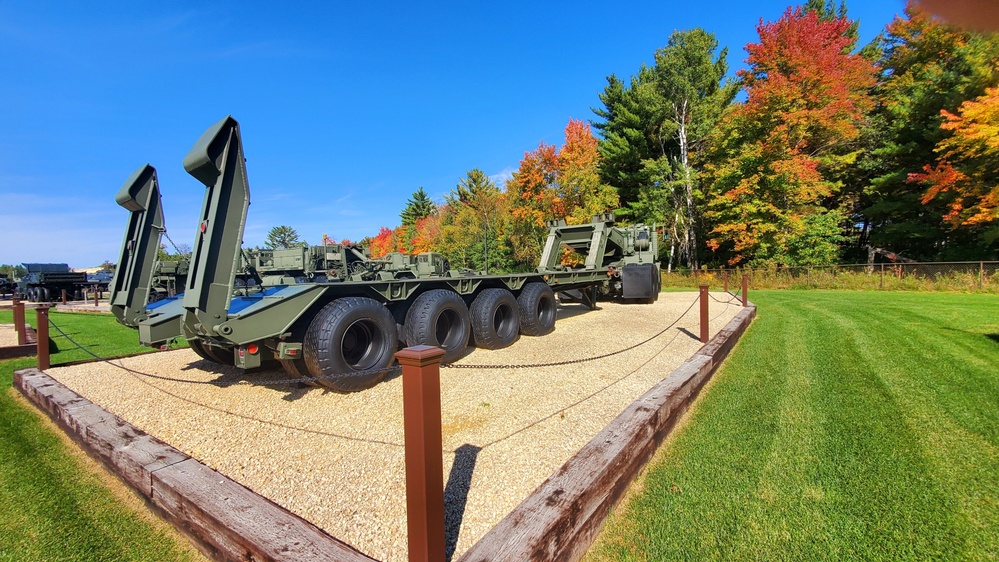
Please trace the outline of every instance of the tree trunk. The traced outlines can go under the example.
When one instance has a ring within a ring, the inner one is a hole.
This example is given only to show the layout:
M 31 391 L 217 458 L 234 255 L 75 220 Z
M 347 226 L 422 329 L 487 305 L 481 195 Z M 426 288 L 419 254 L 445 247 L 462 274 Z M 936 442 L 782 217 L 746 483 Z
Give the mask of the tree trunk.
M 681 163 L 683 169 L 684 181 L 685 208 L 687 217 L 686 236 L 688 243 L 688 257 L 691 268 L 696 270 L 699 266 L 697 252 L 694 214 L 693 189 L 693 182 L 690 171 L 689 160 L 689 150 L 686 127 L 688 101 L 684 100 L 680 109 L 677 113 L 678 135 Z

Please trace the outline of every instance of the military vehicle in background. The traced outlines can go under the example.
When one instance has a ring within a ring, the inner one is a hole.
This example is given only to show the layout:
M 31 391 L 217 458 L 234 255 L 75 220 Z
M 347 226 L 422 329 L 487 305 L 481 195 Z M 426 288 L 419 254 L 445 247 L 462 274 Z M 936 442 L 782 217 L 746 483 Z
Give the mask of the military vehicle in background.
M 189 261 L 186 257 L 178 260 L 156 260 L 153 271 L 151 289 L 149 295 L 149 302 L 156 302 L 182 293 L 186 282 L 189 265 Z
M 16 290 L 16 283 L 5 273 L 0 273 L 0 296 L 8 295 L 12 295 Z
M 50 302 L 62 299 L 62 291 L 66 291 L 67 297 L 74 300 L 84 299 L 84 293 L 91 285 L 88 281 L 86 273 L 73 271 L 66 263 L 22 263 L 27 273 L 17 281 L 17 291 L 19 298 L 25 299 L 32 302 Z
M 431 345 L 445 349 L 444 363 L 460 359 L 469 343 L 493 350 L 511 345 L 520 335 L 541 336 L 554 330 L 556 315 L 555 291 L 578 291 L 592 307 L 599 293 L 643 302 L 657 299 L 659 272 L 655 229 L 647 226 L 614 227 L 612 215 L 600 215 L 587 225 L 552 224 L 541 263 L 535 272 L 492 276 L 451 270 L 441 255 L 429 253 L 413 257 L 394 255 L 378 260 L 351 260 L 352 252 L 345 252 L 334 267 L 314 268 L 302 283 L 298 275 L 254 275 L 255 284 L 238 287 L 241 261 L 249 261 L 240 247 L 249 203 L 249 190 L 238 123 L 229 116 L 207 130 L 184 159 L 184 168 L 207 187 L 184 294 L 177 299 L 183 307 L 182 333 L 196 351 L 220 362 L 232 362 L 244 370 L 276 358 L 291 377 L 312 376 L 322 385 L 338 391 L 357 391 L 380 382 L 400 346 Z M 138 323 L 141 343 L 154 346 L 159 342 L 151 317 Z M 584 255 L 581 266 L 570 267 L 560 264 L 563 245 Z M 312 248 L 294 249 L 296 264 L 316 263 Z M 289 265 L 272 254 L 272 267 L 288 269 Z M 267 262 L 265 252 L 255 258 Z M 317 281 L 321 270 L 325 281 Z
M 96 290 L 102 293 L 107 291 L 114 275 L 113 271 L 109 269 L 101 269 L 92 273 L 87 273 L 87 283 L 91 290 Z

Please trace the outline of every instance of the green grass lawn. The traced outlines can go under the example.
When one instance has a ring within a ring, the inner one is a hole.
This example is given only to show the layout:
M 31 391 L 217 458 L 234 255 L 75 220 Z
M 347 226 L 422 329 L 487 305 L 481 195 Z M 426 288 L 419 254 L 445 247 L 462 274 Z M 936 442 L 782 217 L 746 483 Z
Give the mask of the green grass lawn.
M 750 294 L 760 314 L 692 411 L 691 418 L 651 464 L 645 479 L 633 496 L 618 508 L 589 554 L 590 561 L 729 560 L 996 560 L 999 556 L 999 295 L 970 294 L 804 291 L 755 291 Z
M 184 539 L 179 539 L 165 523 L 155 520 L 143 512 L 137 501 L 124 501 L 109 488 L 106 478 L 93 468 L 93 462 L 79 458 L 50 425 L 41 421 L 39 415 L 14 397 L 11 387 L 13 370 L 35 366 L 33 358 L 0 361 L 0 561 L 151 561 L 196 560 L 201 558 Z M 53 313 L 51 320 L 70 336 L 92 352 L 102 356 L 120 355 L 145 350 L 138 345 L 136 332 L 118 325 L 110 315 Z M 52 364 L 91 358 L 54 330 L 50 333 L 60 351 L 52 355 Z M 0 323 L 13 323 L 11 311 L 0 311 Z M 28 311 L 29 323 L 34 324 L 34 312 Z

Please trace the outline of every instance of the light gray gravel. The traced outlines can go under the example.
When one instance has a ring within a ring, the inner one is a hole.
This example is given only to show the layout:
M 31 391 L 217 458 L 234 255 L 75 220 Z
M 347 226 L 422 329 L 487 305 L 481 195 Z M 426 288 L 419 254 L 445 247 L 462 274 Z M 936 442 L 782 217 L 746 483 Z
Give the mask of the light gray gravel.
M 376 559 L 391 561 L 407 560 L 401 377 L 396 376 L 368 390 L 353 394 L 337 394 L 318 389 L 245 384 L 282 378 L 282 371 L 266 371 L 245 375 L 233 367 L 214 366 L 186 349 L 115 361 L 131 369 L 159 377 L 215 383 L 195 384 L 136 375 L 102 362 L 48 370 L 49 374 L 94 402 L 303 517 Z M 626 407 L 699 349 L 698 308 L 696 304 L 676 325 L 657 338 L 623 354 L 573 365 L 524 369 L 441 369 L 444 476 L 452 524 L 461 519 L 456 551 L 459 555 L 473 544 Z M 579 305 L 560 306 L 555 333 L 539 338 L 523 337 L 507 350 L 474 350 L 458 363 L 482 365 L 545 363 L 599 355 L 631 346 L 653 336 L 681 316 L 696 299 L 697 293 L 666 293 L 653 305 L 600 304 L 600 310 L 590 311 Z M 741 309 L 732 297 L 723 293 L 712 294 L 729 305 L 711 300 L 711 334 L 717 332 Z

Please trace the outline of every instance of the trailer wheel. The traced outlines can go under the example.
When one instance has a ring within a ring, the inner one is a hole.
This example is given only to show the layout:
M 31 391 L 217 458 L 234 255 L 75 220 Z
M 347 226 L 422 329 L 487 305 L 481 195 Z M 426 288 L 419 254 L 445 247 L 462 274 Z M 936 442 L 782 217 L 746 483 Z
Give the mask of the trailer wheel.
M 207 354 L 217 363 L 224 365 L 234 366 L 236 362 L 235 357 L 235 349 L 218 347 L 206 344 L 204 347 Z
M 313 376 L 310 372 L 304 360 L 300 358 L 298 359 L 280 359 L 279 361 L 287 376 L 291 379 L 297 380 L 305 378 L 310 378 Z M 313 387 L 320 387 L 321 385 L 314 381 L 299 381 L 303 384 Z
M 444 289 L 435 289 L 424 293 L 418 297 L 407 312 L 403 329 L 403 338 L 407 346 L 428 345 L 442 348 L 445 352 L 442 362 L 446 364 L 457 360 L 462 356 L 470 338 L 471 324 L 468 309 L 460 295 L 456 292 Z
M 195 339 L 192 339 L 187 341 L 189 346 L 199 357 L 205 360 L 213 362 L 215 361 L 207 354 L 203 345 L 200 341 Z
M 517 300 L 509 290 L 498 288 L 490 288 L 482 291 L 475 299 L 470 308 L 471 323 L 476 346 L 486 349 L 500 349 L 508 346 L 518 339 L 519 335 L 520 325 Z
M 52 301 L 51 296 L 50 288 L 44 287 L 42 288 L 41 289 L 41 302 L 48 302 Z
M 218 347 L 207 344 L 195 339 L 188 342 L 190 347 L 202 358 L 214 363 L 225 365 L 235 365 L 235 351 L 232 349 Z
M 319 383 L 338 392 L 352 392 L 369 388 L 382 380 L 394 358 L 397 344 L 396 324 L 392 315 L 385 306 L 369 297 L 344 297 L 329 303 L 314 318 L 307 329 L 303 347 L 306 365 L 313 376 L 322 378 Z M 357 371 L 374 371 L 368 374 L 354 375 Z
M 517 299 L 520 313 L 520 333 L 529 336 L 540 336 L 548 334 L 554 330 L 556 319 L 556 308 L 554 291 L 544 282 L 532 282 L 525 285 Z

